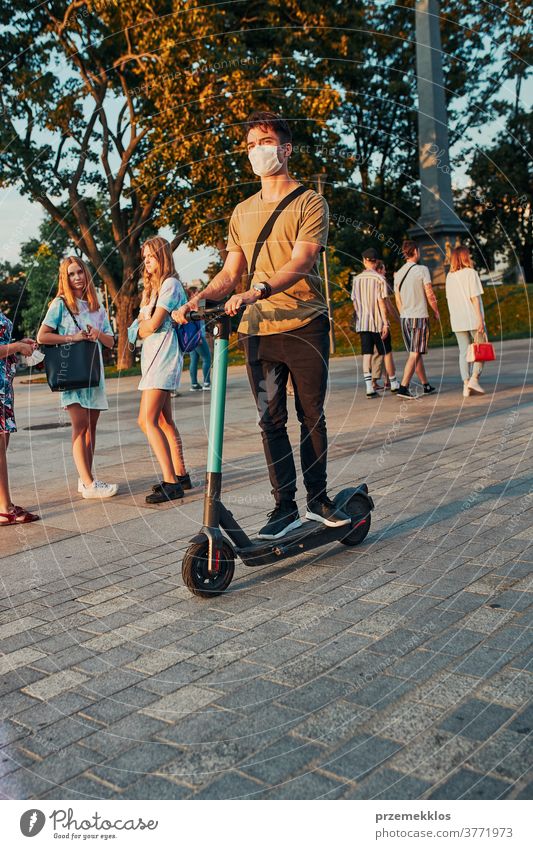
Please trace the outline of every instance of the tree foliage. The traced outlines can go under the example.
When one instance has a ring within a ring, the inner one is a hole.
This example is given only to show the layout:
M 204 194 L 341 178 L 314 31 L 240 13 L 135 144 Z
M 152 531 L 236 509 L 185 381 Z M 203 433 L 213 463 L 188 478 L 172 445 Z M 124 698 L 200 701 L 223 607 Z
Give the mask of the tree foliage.
M 22 328 L 22 317 L 27 301 L 27 294 L 24 283 L 24 274 L 21 265 L 17 263 L 14 265 L 8 262 L 2 262 L 0 265 L 0 310 L 13 322 L 13 334 L 15 338 L 20 337 Z
M 469 169 L 472 186 L 459 196 L 458 205 L 474 236 L 478 252 L 484 265 L 492 265 L 496 254 L 503 254 L 512 265 L 521 264 L 527 282 L 533 282 L 533 160 L 530 152 L 533 148 L 533 115 L 519 109 L 510 115 L 505 128 L 496 138 L 493 145 L 476 152 Z
M 258 186 L 249 169 L 242 141 L 244 119 L 253 108 L 275 109 L 292 120 L 295 133 L 294 175 L 308 183 L 319 170 L 328 172 L 326 193 L 332 213 L 332 235 L 341 264 L 352 265 L 363 244 L 374 241 L 391 260 L 406 228 L 417 216 L 418 189 L 414 0 L 402 4 L 339 0 L 235 0 L 211 4 L 203 0 L 47 0 L 30 6 L 21 0 L 0 7 L 0 105 L 4 114 L 0 127 L 0 185 L 13 185 L 37 203 L 64 233 L 70 246 L 89 260 L 114 300 L 119 332 L 119 365 L 130 364 L 124 335 L 137 303 L 141 240 L 165 225 L 172 228 L 174 248 L 184 239 L 190 246 L 212 245 L 225 236 L 232 207 Z M 443 0 L 441 29 L 452 136 L 465 134 L 497 114 L 497 95 L 505 81 L 525 78 L 530 50 L 520 2 L 512 0 L 498 14 L 486 0 Z

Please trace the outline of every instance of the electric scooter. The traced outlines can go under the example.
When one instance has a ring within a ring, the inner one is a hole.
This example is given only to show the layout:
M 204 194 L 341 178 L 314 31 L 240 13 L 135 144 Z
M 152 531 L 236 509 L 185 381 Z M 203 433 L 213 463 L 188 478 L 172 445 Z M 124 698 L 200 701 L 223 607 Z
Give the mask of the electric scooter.
M 337 541 L 348 546 L 359 545 L 366 537 L 370 528 L 373 503 L 366 484 L 342 489 L 333 500 L 351 519 L 350 525 L 328 527 L 318 521 L 304 520 L 301 526 L 276 540 L 250 539 L 221 500 L 221 475 L 229 342 L 232 323 L 222 304 L 189 312 L 189 320 L 204 321 L 212 326 L 214 342 L 206 482 L 204 499 L 203 528 L 191 540 L 182 562 L 182 576 L 185 584 L 194 595 L 205 597 L 211 597 L 222 594 L 229 586 L 233 577 L 236 555 L 249 567 L 261 566 L 278 562 L 295 555 Z

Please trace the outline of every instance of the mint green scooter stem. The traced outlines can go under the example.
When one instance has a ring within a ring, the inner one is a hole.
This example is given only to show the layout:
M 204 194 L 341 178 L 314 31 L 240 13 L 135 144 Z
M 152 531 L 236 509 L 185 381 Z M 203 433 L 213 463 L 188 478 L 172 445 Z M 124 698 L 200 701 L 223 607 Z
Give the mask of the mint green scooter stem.
M 212 370 L 212 381 L 208 443 L 207 472 L 211 473 L 220 474 L 222 465 L 223 441 L 225 417 L 225 407 L 228 359 L 228 338 L 221 338 L 219 334 L 215 339 L 214 348 L 214 358 Z M 220 328 L 216 325 L 214 329 L 216 331 Z

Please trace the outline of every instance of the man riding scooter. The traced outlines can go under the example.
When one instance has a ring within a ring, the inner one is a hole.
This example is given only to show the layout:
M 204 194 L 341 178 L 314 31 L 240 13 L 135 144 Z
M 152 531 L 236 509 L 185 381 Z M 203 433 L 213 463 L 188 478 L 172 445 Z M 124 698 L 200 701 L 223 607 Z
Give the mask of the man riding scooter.
M 302 471 L 307 494 L 306 518 L 334 527 L 350 524 L 350 518 L 327 495 L 327 436 L 324 405 L 328 373 L 329 347 L 329 322 L 317 263 L 320 252 L 326 248 L 328 229 L 328 208 L 324 198 L 291 178 L 288 172 L 288 161 L 292 151 L 292 134 L 287 121 L 273 112 L 255 112 L 246 123 L 246 144 L 252 169 L 261 179 L 261 191 L 236 206 L 230 221 L 226 260 L 222 269 L 204 290 L 172 315 L 177 322 L 186 324 L 188 312 L 198 309 L 199 299 L 221 301 L 233 292 L 248 268 L 250 287 L 248 291 L 231 296 L 224 307 L 231 317 L 246 307 L 238 329 L 245 347 L 248 377 L 256 402 L 271 485 L 276 506 L 257 535 L 263 539 L 278 539 L 302 524 L 296 502 L 296 469 L 287 430 L 287 382 L 290 374 L 293 383 L 296 411 L 301 426 L 300 449 Z

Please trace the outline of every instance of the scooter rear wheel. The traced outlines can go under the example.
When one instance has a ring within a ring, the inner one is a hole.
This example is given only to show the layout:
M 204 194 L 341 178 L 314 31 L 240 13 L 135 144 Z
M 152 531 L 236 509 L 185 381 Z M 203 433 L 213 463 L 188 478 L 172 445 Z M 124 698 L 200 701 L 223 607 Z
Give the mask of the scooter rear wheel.
M 366 537 L 370 529 L 371 521 L 371 514 L 368 502 L 361 494 L 354 494 L 351 498 L 344 503 L 342 507 L 343 511 L 349 515 L 351 519 L 351 528 L 345 537 L 340 540 L 344 545 L 353 546 L 360 544 Z
M 207 541 L 190 545 L 185 554 L 182 564 L 182 575 L 184 583 L 193 594 L 203 597 L 212 597 L 222 594 L 229 586 L 234 574 L 234 553 L 232 549 L 227 543 L 223 543 L 217 568 L 209 571 L 208 566 L 208 545 Z

